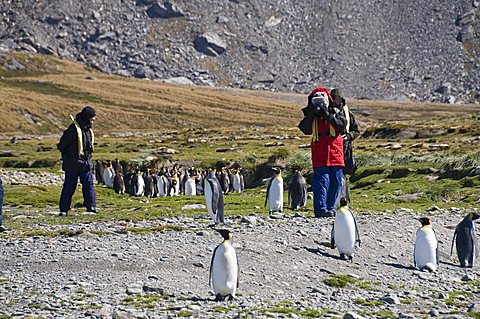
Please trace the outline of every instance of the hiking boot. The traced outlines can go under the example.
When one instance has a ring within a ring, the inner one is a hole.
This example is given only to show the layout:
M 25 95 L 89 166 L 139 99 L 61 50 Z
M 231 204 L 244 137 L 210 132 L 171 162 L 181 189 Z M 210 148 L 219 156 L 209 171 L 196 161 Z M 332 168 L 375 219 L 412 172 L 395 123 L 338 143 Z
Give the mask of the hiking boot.
M 60 211 L 59 216 L 67 216 L 67 212 L 61 212 Z
M 335 214 L 331 211 L 325 211 L 327 212 L 322 212 L 316 215 L 316 217 L 333 217 L 334 215 Z

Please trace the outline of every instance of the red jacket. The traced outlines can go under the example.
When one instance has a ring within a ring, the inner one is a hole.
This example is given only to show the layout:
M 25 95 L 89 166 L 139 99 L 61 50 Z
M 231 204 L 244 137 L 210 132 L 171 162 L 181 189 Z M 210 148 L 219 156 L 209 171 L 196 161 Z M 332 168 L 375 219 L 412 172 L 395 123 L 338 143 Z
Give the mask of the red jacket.
M 308 99 L 310 105 L 311 99 L 317 92 L 322 91 L 327 93 L 330 103 L 328 118 L 327 120 L 322 117 L 316 117 L 312 125 L 312 140 L 311 144 L 312 160 L 313 167 L 330 166 L 344 166 L 343 139 L 341 135 L 345 131 L 346 121 L 345 115 L 341 111 L 333 109 L 333 101 L 327 89 L 323 88 L 317 88 L 310 93 Z M 316 132 L 314 126 L 316 123 Z

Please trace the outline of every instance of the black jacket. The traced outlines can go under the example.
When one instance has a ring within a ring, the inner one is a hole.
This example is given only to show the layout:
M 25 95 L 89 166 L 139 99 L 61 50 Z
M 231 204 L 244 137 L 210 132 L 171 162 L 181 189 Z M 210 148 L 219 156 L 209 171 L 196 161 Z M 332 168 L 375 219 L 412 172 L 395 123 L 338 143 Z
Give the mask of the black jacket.
M 93 147 L 91 130 L 91 127 L 88 120 L 85 120 L 79 112 L 75 118 L 81 129 L 83 149 L 84 155 L 80 157 L 78 147 L 78 136 L 75 124 L 73 123 L 64 131 L 57 146 L 62 156 L 62 168 L 64 171 L 71 170 L 77 170 L 87 171 L 93 169 L 92 157 Z

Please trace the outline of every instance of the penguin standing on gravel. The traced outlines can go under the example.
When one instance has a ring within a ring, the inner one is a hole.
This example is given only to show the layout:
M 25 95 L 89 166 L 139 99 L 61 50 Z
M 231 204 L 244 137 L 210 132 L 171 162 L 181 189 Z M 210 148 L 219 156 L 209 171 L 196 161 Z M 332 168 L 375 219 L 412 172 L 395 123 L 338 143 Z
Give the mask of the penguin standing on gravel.
M 234 248 L 231 243 L 233 235 L 229 230 L 223 229 L 216 229 L 223 237 L 224 241 L 215 248 L 211 262 L 209 278 L 209 284 L 213 284 L 213 288 L 215 295 L 215 301 L 223 301 L 226 297 L 230 300 L 234 299 L 236 291 L 239 285 L 239 268 L 238 259 Z
M 204 180 L 204 191 L 206 203 L 207 208 L 209 216 L 211 217 L 215 224 L 224 223 L 224 205 L 223 192 L 220 184 L 213 169 L 207 175 Z
M 480 217 L 478 213 L 474 212 L 467 215 L 457 226 L 452 240 L 451 253 L 452 255 L 453 251 L 453 247 L 455 242 L 457 254 L 461 267 L 466 267 L 473 268 L 475 259 L 479 255 L 478 243 L 476 237 L 475 226 L 473 221 L 479 219 Z
M 340 202 L 340 206 L 335 212 L 335 218 L 333 227 L 331 233 L 331 247 L 333 250 L 336 246 L 342 260 L 347 258 L 351 261 L 353 261 L 353 256 L 356 249 L 356 242 L 360 245 L 361 241 L 355 217 L 353 213 L 348 206 L 346 198 L 341 198 Z
M 275 174 L 268 182 L 265 203 L 266 207 L 268 200 L 269 208 L 269 213 L 276 212 L 274 211 L 283 212 L 283 180 L 280 168 L 274 166 L 273 170 Z
M 423 217 L 419 219 L 422 226 L 417 230 L 416 235 L 414 251 L 414 263 L 417 268 L 421 270 L 427 270 L 434 273 L 437 269 L 439 264 L 439 251 L 437 239 L 434 231 L 431 225 L 432 221 L 428 217 Z
M 289 204 L 292 210 L 295 210 L 301 207 L 306 206 L 307 200 L 307 187 L 306 182 L 304 178 L 299 170 L 295 170 L 294 175 L 291 176 L 288 187 L 288 198 Z

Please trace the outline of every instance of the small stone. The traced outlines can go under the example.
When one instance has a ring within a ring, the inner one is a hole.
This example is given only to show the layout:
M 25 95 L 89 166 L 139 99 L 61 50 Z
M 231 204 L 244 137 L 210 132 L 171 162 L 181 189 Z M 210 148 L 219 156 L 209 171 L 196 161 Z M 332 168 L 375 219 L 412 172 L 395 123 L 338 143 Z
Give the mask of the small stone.
M 440 315 L 439 311 L 437 310 L 439 309 L 433 308 L 429 311 L 428 315 L 429 314 L 431 316 L 436 317 Z
M 400 300 L 399 299 L 396 295 L 392 294 L 389 294 L 382 297 L 381 300 L 382 301 L 389 304 L 400 304 Z
M 461 279 L 461 281 L 465 282 L 469 282 L 474 281 L 474 277 L 470 274 L 468 274 L 464 275 Z
M 136 286 L 131 286 L 127 287 L 126 292 L 129 295 L 141 294 L 142 292 L 142 287 L 135 285 Z
M 343 319 L 364 319 L 364 317 L 354 312 L 350 312 L 352 311 L 348 312 L 343 316 Z

